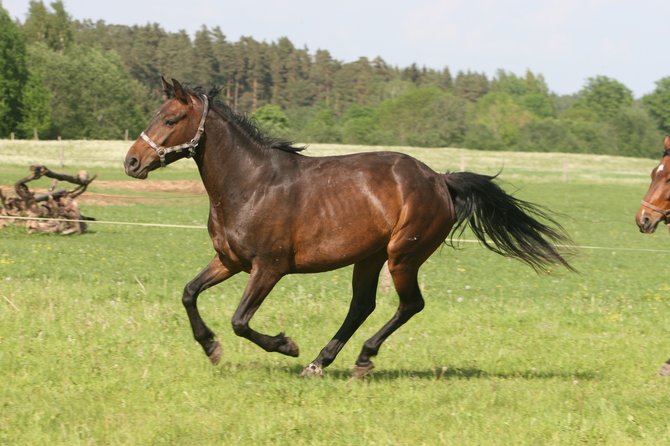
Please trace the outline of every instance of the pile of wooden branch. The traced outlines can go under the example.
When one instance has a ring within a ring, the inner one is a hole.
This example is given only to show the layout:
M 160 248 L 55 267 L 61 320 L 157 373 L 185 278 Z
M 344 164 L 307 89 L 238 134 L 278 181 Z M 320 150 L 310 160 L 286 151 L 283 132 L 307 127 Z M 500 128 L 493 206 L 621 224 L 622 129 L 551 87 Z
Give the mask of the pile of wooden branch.
M 0 217 L 0 228 L 12 224 L 18 224 L 25 225 L 30 233 L 82 234 L 88 227 L 83 220 L 96 220 L 93 218 L 84 216 L 80 213 L 79 206 L 75 198 L 83 193 L 96 176 L 90 177 L 86 171 L 79 172 L 77 176 L 56 173 L 41 165 L 34 165 L 30 167 L 31 174 L 15 183 L 15 196 L 5 196 L 0 188 Z M 54 180 L 49 189 L 43 193 L 35 193 L 28 188 L 27 183 L 43 177 L 51 178 Z M 66 181 L 77 186 L 70 190 L 57 188 L 59 181 Z

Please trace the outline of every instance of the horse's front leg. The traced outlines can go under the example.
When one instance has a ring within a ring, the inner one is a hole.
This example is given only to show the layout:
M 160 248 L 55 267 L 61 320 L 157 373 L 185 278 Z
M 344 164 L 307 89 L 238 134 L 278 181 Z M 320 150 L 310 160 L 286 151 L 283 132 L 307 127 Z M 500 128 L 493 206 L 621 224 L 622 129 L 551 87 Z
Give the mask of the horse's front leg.
M 322 376 L 324 368 L 331 364 L 349 339 L 372 312 L 375 308 L 376 291 L 380 271 L 386 259 L 385 251 L 378 255 L 354 265 L 352 285 L 353 295 L 349 310 L 343 323 L 338 331 L 332 339 L 321 351 L 317 357 L 307 366 L 303 370 L 300 376 Z
M 197 306 L 197 298 L 201 292 L 227 279 L 239 271 L 232 271 L 222 264 L 217 254 L 204 269 L 192 280 L 186 286 L 183 293 L 182 301 L 187 313 L 193 333 L 195 339 L 200 343 L 211 362 L 215 365 L 219 363 L 222 353 L 222 349 L 218 341 L 214 339 L 214 334 L 206 325 L 200 315 Z
M 232 318 L 232 324 L 235 334 L 250 340 L 268 352 L 278 352 L 286 355 L 295 357 L 299 356 L 299 349 L 292 339 L 281 333 L 275 336 L 271 336 L 257 332 L 249 327 L 249 322 L 262 303 L 274 286 L 283 275 L 272 270 L 263 268 L 256 265 L 252 269 L 251 274 L 242 298 Z

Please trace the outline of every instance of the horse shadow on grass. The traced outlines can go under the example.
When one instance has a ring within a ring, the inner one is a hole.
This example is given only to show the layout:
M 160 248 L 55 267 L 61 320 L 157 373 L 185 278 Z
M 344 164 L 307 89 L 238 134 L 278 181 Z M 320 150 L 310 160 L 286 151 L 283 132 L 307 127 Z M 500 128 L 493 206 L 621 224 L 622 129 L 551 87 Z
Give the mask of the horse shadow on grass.
M 598 379 L 598 373 L 594 371 L 544 370 L 533 369 L 505 372 L 491 372 L 475 367 L 459 367 L 442 366 L 429 369 L 375 369 L 363 380 L 382 381 L 392 381 L 410 379 L 431 381 L 445 380 L 472 379 L 513 379 L 536 380 L 550 380 L 554 379 L 574 381 L 574 380 L 585 381 Z M 352 380 L 351 369 L 334 368 L 324 371 L 324 376 L 330 379 L 346 381 Z M 282 367 L 282 371 L 291 376 L 299 376 L 302 371 L 302 366 Z M 277 368 L 268 366 L 268 371 L 278 372 Z

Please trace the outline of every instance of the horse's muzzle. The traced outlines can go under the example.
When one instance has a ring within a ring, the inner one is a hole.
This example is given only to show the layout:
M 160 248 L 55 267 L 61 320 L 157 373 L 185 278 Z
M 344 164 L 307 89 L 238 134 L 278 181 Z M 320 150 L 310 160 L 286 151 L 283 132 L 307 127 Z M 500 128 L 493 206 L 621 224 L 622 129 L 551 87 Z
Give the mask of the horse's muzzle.
M 142 167 L 142 164 L 137 156 L 133 155 L 128 155 L 125 160 L 124 165 L 126 174 L 129 176 L 140 179 L 145 179 L 148 175 L 148 169 Z
M 636 222 L 639 228 L 640 232 L 648 234 L 654 233 L 656 229 L 660 222 L 666 219 L 662 216 L 658 217 L 653 213 L 647 212 L 646 210 L 642 209 L 636 217 Z

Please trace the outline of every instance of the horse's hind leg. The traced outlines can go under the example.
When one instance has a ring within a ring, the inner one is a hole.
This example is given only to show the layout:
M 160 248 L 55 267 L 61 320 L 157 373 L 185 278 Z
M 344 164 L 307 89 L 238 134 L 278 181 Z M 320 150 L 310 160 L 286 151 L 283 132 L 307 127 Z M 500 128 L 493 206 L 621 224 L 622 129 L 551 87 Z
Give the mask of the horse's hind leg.
M 197 298 L 201 292 L 225 280 L 234 275 L 238 271 L 232 271 L 223 265 L 217 255 L 210 262 L 199 274 L 186 285 L 183 293 L 182 302 L 187 312 L 194 337 L 201 345 L 212 363 L 216 365 L 220 360 L 222 354 L 222 350 L 219 342 L 214 339 L 214 334 L 206 325 L 200 315 L 197 306 Z
M 306 376 L 322 375 L 322 369 L 333 362 L 337 355 L 353 334 L 373 311 L 375 307 L 376 292 L 380 271 L 387 256 L 383 253 L 354 265 L 352 285 L 353 295 L 348 312 L 340 328 L 332 339 L 321 351 L 315 360 L 305 367 L 301 375 Z
M 417 276 L 418 272 L 418 267 L 410 264 L 399 264 L 389 258 L 389 267 L 393 280 L 394 284 L 399 296 L 399 305 L 397 310 L 393 317 L 372 337 L 365 342 L 361 352 L 357 358 L 356 365 L 353 371 L 353 376 L 357 378 L 367 375 L 374 367 L 374 365 L 370 358 L 378 353 L 380 347 L 387 338 L 413 316 L 424 308 L 424 301 L 419 288 Z

